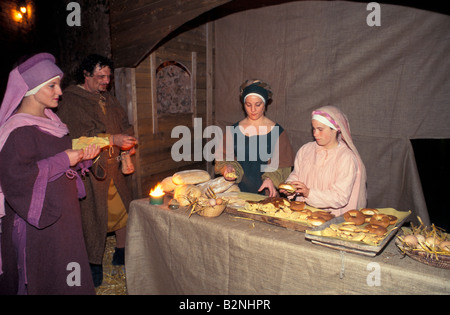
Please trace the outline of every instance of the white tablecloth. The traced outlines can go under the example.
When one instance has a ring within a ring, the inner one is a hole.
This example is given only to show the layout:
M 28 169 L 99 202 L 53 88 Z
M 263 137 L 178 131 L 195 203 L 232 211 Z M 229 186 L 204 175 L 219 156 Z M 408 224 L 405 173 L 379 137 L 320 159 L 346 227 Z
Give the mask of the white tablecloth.
M 194 214 L 189 218 L 187 209 L 169 210 L 166 205 L 158 206 L 150 205 L 148 199 L 142 199 L 131 202 L 127 232 L 126 267 L 127 288 L 129 294 L 192 294 L 196 295 L 219 294 L 416 294 L 450 294 L 450 271 L 426 265 L 403 256 L 392 240 L 380 254 L 374 257 L 368 257 L 327 248 L 312 243 L 304 239 L 304 233 L 293 231 L 263 223 L 231 216 L 225 213 L 216 218 L 205 218 Z

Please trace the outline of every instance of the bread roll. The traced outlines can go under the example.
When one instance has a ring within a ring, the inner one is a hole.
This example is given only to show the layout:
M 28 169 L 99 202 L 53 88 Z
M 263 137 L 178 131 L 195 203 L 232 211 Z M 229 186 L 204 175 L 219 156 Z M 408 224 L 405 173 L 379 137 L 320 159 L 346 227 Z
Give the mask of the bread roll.
M 173 184 L 172 176 L 170 176 L 165 178 L 164 178 L 162 182 L 161 183 L 162 188 L 164 192 L 170 192 L 174 191 L 174 190 L 177 186 L 174 182 Z

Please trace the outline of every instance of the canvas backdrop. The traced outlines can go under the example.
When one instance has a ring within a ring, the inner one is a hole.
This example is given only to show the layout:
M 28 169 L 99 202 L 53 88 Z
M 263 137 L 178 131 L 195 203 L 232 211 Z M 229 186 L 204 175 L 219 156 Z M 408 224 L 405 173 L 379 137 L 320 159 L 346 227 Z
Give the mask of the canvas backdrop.
M 367 4 L 341 1 L 299 1 L 236 13 L 215 21 L 215 115 L 217 124 L 222 126 L 231 125 L 245 117 L 239 98 L 239 85 L 248 78 L 259 78 L 269 83 L 272 88 L 274 102 L 268 107 L 267 116 L 280 124 L 287 130 L 295 153 L 304 144 L 313 140 L 311 132 L 311 111 L 325 105 L 336 105 L 348 116 L 354 141 L 367 168 L 368 207 L 393 207 L 402 211 L 412 210 L 412 220 L 418 215 L 429 225 L 429 218 L 410 139 L 433 138 L 450 138 L 450 19 L 448 15 L 402 6 L 381 4 L 381 26 L 368 26 L 366 19 L 371 12 L 366 9 Z M 429 163 L 433 163 L 432 152 Z

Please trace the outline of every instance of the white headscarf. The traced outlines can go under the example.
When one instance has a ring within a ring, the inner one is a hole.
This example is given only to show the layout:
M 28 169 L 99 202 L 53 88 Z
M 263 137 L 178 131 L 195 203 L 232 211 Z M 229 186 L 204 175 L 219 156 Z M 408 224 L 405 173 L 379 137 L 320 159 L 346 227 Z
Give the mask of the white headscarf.
M 357 206 L 359 208 L 364 208 L 367 203 L 367 195 L 366 184 L 367 178 L 366 169 L 357 149 L 352 140 L 349 123 L 347 118 L 345 114 L 336 107 L 332 106 L 325 106 L 320 108 L 319 108 L 312 112 L 312 119 L 318 120 L 316 116 L 320 116 L 321 122 L 326 120 L 328 122 L 327 125 L 336 130 L 340 131 L 340 136 L 343 141 L 350 149 L 355 155 L 357 159 L 360 173 L 356 180 L 355 185 L 360 185 Z

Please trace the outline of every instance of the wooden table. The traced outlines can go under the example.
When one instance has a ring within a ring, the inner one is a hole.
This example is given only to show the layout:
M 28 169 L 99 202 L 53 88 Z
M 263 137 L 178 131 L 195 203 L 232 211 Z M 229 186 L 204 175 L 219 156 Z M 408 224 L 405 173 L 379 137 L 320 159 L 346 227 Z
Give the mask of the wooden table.
M 215 218 L 205 218 L 195 214 L 190 217 L 186 209 L 168 210 L 167 204 L 159 206 L 150 205 L 148 199 L 142 199 L 131 202 L 127 230 L 126 271 L 128 294 L 192 294 L 196 295 L 221 294 L 241 295 L 252 294 L 450 294 L 450 271 L 426 265 L 403 256 L 392 240 L 379 255 L 372 257 L 343 252 L 313 244 L 304 238 L 304 233 L 230 215 L 225 213 Z

